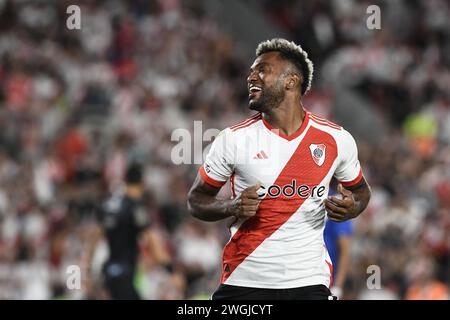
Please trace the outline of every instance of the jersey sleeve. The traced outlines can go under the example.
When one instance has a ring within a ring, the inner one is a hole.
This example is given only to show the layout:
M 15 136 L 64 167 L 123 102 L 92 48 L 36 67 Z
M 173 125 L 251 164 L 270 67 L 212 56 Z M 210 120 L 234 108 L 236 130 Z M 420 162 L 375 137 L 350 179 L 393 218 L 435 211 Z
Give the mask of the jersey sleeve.
M 219 134 L 213 142 L 205 160 L 204 164 L 200 167 L 199 172 L 200 175 L 203 180 L 210 185 L 216 187 L 222 187 L 230 177 L 234 171 L 235 147 L 234 140 L 230 130 L 227 128 L 219 133 Z
M 334 177 L 345 187 L 349 187 L 355 185 L 362 180 L 362 169 L 359 162 L 358 157 L 358 152 L 356 143 L 354 139 L 348 131 L 344 130 L 340 139 L 338 149 L 340 160 L 335 172 Z

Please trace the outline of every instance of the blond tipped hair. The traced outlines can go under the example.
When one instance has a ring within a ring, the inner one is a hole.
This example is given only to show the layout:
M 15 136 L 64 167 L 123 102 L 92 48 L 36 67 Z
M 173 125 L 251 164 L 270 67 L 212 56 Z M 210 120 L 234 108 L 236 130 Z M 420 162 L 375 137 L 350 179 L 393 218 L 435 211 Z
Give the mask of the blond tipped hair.
M 301 85 L 301 94 L 304 95 L 310 90 L 313 77 L 313 72 L 314 70 L 312 61 L 308 58 L 308 54 L 303 48 L 292 41 L 280 38 L 276 38 L 264 41 L 258 44 L 256 51 L 256 57 L 268 52 L 272 52 L 275 51 L 280 52 L 282 58 L 289 61 L 293 63 L 301 74 L 303 78 L 303 82 Z

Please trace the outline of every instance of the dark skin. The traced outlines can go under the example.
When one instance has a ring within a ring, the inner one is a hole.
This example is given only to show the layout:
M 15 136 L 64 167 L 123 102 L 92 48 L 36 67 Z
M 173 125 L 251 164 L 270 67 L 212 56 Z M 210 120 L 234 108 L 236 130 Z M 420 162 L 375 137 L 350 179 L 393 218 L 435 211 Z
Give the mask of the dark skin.
M 355 185 L 350 187 L 344 188 L 340 182 L 337 189 L 337 190 L 342 196 L 342 200 L 335 197 L 330 197 L 324 200 L 325 208 L 330 219 L 334 221 L 339 222 L 355 218 L 366 208 L 371 196 L 371 191 L 364 177 Z
M 220 188 L 212 186 L 204 182 L 198 174 L 188 195 L 188 209 L 193 216 L 204 221 L 217 221 L 231 217 L 246 218 L 252 217 L 256 214 L 260 200 L 256 192 L 259 189 L 260 185 L 253 186 L 246 189 L 234 199 L 220 200 L 216 199 L 216 196 L 220 190 Z
M 250 69 L 250 73 L 247 79 L 248 87 L 257 86 L 262 90 L 258 92 L 249 94 L 249 109 L 260 111 L 266 121 L 288 137 L 298 131 L 302 124 L 306 114 L 301 101 L 301 86 L 304 78 L 291 62 L 283 59 L 278 52 L 268 52 L 257 57 Z M 188 195 L 188 210 L 196 218 L 206 221 L 218 221 L 229 217 L 246 218 L 254 216 L 258 210 L 260 200 L 256 191 L 262 186 L 259 182 L 255 185 L 246 189 L 234 199 L 224 200 L 215 199 L 221 188 L 209 185 L 198 175 Z M 328 217 L 334 221 L 343 221 L 357 217 L 366 207 L 370 198 L 370 189 L 364 177 L 354 186 L 345 188 L 339 184 L 338 191 L 342 196 L 342 200 L 332 196 L 324 201 Z

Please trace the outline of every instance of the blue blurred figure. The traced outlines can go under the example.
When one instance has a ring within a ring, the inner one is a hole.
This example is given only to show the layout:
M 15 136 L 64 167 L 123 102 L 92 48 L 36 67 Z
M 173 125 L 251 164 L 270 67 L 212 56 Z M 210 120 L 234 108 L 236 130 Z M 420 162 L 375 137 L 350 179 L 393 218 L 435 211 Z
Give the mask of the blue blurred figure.
M 335 222 L 327 218 L 324 231 L 324 240 L 333 264 L 333 281 L 332 286 L 330 289 L 332 293 L 340 299 L 343 294 L 343 289 L 350 263 L 350 253 L 351 239 L 353 232 L 352 220 L 348 220 L 343 222 Z

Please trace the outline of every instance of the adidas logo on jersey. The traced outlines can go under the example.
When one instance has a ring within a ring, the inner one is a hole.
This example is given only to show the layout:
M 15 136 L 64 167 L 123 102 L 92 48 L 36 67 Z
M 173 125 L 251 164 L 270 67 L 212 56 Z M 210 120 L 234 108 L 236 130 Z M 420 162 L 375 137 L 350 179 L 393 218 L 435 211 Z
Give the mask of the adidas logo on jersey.
M 262 150 L 260 152 L 259 151 L 255 157 L 252 158 L 255 159 L 268 159 L 268 157 L 266 153 Z

